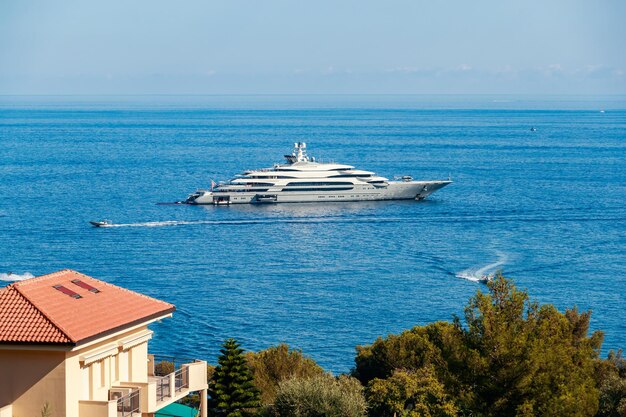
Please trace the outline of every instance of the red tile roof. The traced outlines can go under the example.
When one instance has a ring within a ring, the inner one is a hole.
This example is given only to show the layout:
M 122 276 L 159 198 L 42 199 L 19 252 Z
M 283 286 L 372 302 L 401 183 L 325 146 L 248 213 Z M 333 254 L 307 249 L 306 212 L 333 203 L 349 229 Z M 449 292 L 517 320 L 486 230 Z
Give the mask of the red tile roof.
M 78 344 L 121 329 L 169 314 L 176 309 L 173 305 L 84 275 L 72 270 L 63 270 L 54 273 L 14 283 L 0 290 L 0 343 Z M 58 284 L 81 297 L 75 298 L 55 288 Z M 79 286 L 71 280 L 79 280 L 88 285 Z M 89 286 L 96 288 L 99 292 L 89 291 Z

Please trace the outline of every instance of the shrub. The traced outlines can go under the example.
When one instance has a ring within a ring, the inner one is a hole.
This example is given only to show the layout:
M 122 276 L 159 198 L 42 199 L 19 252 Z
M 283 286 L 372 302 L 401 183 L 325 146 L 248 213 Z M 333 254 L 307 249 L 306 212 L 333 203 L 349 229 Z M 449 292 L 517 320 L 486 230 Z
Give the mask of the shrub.
M 174 362 L 164 360 L 159 362 L 158 362 L 154 365 L 154 369 L 155 375 L 162 376 L 168 375 L 173 372 L 175 371 L 175 366 Z
M 253 372 L 255 385 L 260 389 L 262 403 L 267 405 L 273 403 L 280 383 L 289 379 L 296 378 L 307 378 L 323 374 L 323 369 L 313 360 L 304 356 L 300 350 L 290 349 L 288 345 L 284 344 L 280 344 L 255 353 L 250 352 L 245 356 Z
M 280 383 L 274 406 L 270 409 L 270 414 L 279 417 L 365 417 L 367 408 L 362 387 L 358 380 L 344 375 L 336 378 L 328 374 L 324 374 L 308 378 L 293 378 Z

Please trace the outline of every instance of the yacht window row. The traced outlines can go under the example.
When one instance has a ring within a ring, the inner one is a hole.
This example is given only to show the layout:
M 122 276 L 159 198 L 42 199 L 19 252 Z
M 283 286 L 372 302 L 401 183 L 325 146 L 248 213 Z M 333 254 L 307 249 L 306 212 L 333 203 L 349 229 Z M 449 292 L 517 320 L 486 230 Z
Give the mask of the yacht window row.
M 273 186 L 274 184 L 275 183 L 256 182 L 230 182 L 229 185 L 233 185 L 258 186 Z
M 349 185 L 351 186 L 355 184 L 350 182 L 290 182 L 286 184 L 287 187 L 294 186 L 328 186 Z
M 283 187 L 282 192 L 305 192 L 317 191 L 321 192 L 334 191 L 346 191 L 351 190 L 355 187 L 351 186 L 344 186 L 342 187 L 333 187 L 317 188 L 313 187 L 301 188 L 284 188 Z
M 267 174 L 268 175 L 251 175 L 245 176 L 245 178 L 256 179 L 288 179 L 297 178 L 293 176 L 289 176 L 279 175 L 280 176 L 275 175 L 271 175 Z
M 246 188 L 241 188 L 237 189 L 229 188 L 221 189 L 223 188 L 218 188 L 213 191 L 213 193 L 218 193 L 222 192 L 226 193 L 235 192 L 264 192 L 268 190 L 269 188 L 248 187 Z

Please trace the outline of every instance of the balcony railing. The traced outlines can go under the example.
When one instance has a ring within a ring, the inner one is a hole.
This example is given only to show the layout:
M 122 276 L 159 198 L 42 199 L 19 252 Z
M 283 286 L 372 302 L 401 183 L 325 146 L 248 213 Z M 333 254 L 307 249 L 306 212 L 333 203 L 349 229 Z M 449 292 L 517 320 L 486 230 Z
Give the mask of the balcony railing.
M 177 369 L 179 369 L 185 364 L 196 362 L 196 359 L 183 357 L 159 354 L 150 354 L 149 356 L 152 361 L 153 365 L 154 372 L 154 376 L 164 376 L 172 372 Z
M 189 368 L 185 366 L 167 375 L 156 377 L 156 395 L 157 401 L 161 402 L 172 397 L 172 380 L 174 384 L 173 390 L 178 393 L 189 388 Z
M 121 381 L 119 386 L 110 387 L 108 400 L 79 400 L 79 417 L 140 417 L 142 413 L 151 414 L 173 402 L 182 398 L 190 392 L 207 390 L 207 364 L 203 361 L 191 361 L 182 364 L 180 368 L 171 371 L 166 375 L 157 377 L 153 369 L 154 359 L 149 355 L 151 364 L 148 368 L 148 377 L 146 382 Z M 111 395 L 112 391 L 116 395 Z
M 189 388 L 189 367 L 184 367 L 175 371 L 174 376 L 176 392 L 179 392 L 185 389 Z
M 140 410 L 140 392 L 138 388 L 130 393 L 122 397 L 117 400 L 117 413 L 118 417 L 130 417 L 137 416 L 141 415 Z
M 156 397 L 158 402 L 162 402 L 166 399 L 171 397 L 171 379 L 169 375 L 164 375 L 166 376 L 161 376 L 157 377 L 156 384 Z

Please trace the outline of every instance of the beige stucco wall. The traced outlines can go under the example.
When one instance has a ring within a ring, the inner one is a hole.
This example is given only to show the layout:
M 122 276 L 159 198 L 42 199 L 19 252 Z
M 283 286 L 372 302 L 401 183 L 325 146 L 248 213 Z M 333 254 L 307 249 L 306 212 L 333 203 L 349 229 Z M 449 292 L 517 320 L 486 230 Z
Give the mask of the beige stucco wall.
M 129 356 L 133 357 L 132 358 L 131 369 L 132 367 L 131 375 L 132 379 L 128 382 L 140 382 L 144 383 L 148 382 L 148 343 L 143 343 L 130 349 Z
M 65 386 L 65 352 L 57 351 L 13 350 L 3 349 L 0 352 L 0 409 L 12 404 L 12 417 L 31 417 L 41 415 L 42 408 L 47 401 L 55 416 L 62 416 L 66 415 Z
M 146 324 L 73 348 L 75 350 L 26 346 L 22 347 L 0 345 L 0 417 L 35 417 L 41 415 L 42 406 L 48 401 L 54 417 L 82 417 L 86 413 L 105 413 L 112 407 L 108 402 L 110 388 L 128 383 L 148 384 L 148 340 L 151 336 Z M 92 363 L 85 363 L 85 358 L 91 358 Z
M 117 410 L 116 403 L 113 401 L 104 402 L 106 401 L 79 401 L 79 415 L 87 417 L 104 417 L 117 416 Z
M 0 407 L 0 417 L 11 417 L 13 416 L 12 409 L 12 405 L 6 405 L 8 406 Z
M 189 368 L 189 389 L 192 391 L 196 391 L 203 390 L 208 388 L 207 379 L 207 361 L 199 361 L 186 365 L 182 365 Z
M 92 401 L 108 401 L 110 388 L 126 382 L 147 382 L 147 365 L 148 345 L 147 341 L 127 349 L 122 349 L 119 343 L 128 338 L 147 330 L 147 326 L 143 326 L 124 333 L 100 340 L 82 348 L 78 347 L 73 351 L 68 353 L 66 363 L 66 385 L 74 388 L 67 393 L 67 417 L 79 414 L 78 402 L 87 400 Z M 82 358 L 112 345 L 119 346 L 112 355 L 86 365 L 81 362 Z
M 71 352 L 66 355 L 66 370 L 64 383 L 68 388 L 65 399 L 66 403 L 66 416 L 79 416 L 79 408 L 78 401 L 83 398 L 80 398 L 83 389 L 83 381 L 81 380 L 80 367 L 78 363 L 78 356 Z

